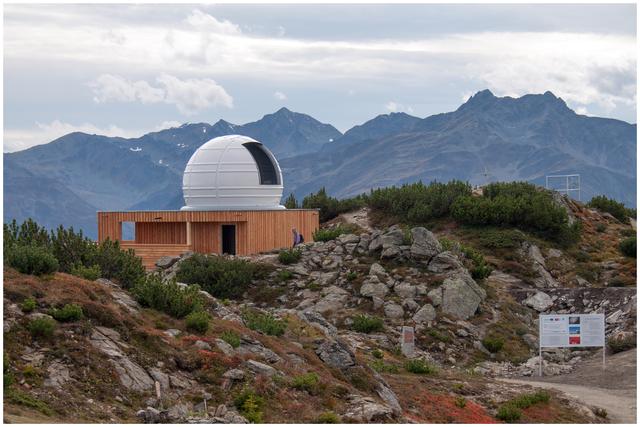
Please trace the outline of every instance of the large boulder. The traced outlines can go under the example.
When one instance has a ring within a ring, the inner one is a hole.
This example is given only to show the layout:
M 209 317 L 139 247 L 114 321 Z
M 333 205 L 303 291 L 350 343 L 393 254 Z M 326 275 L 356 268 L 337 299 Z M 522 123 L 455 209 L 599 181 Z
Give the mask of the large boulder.
M 376 423 L 389 421 L 393 418 L 394 410 L 389 406 L 376 402 L 372 397 L 352 396 L 350 400 L 348 408 L 343 417 L 346 421 L 356 423 Z
M 401 305 L 398 304 L 393 302 L 389 302 L 384 305 L 384 312 L 386 317 L 393 319 L 400 319 L 404 317 L 404 310 Z
M 336 286 L 331 286 L 323 291 L 324 297 L 314 305 L 314 310 L 320 313 L 325 314 L 332 311 L 341 310 L 344 306 L 349 297 L 349 293 L 343 289 Z
M 480 292 L 466 280 L 462 277 L 445 278 L 442 288 L 443 292 L 442 299 L 441 308 L 444 313 L 451 315 L 460 319 L 466 319 L 474 315 L 485 294 Z M 475 282 L 474 283 L 476 288 L 479 288 Z
M 432 305 L 437 307 L 437 306 L 441 305 L 442 301 L 442 288 L 438 287 L 429 291 L 426 296 L 431 300 Z
M 396 225 L 394 225 L 387 230 L 383 235 L 382 233 L 381 240 L 383 249 L 392 246 L 399 246 L 403 244 L 404 238 L 404 233 L 400 227 Z
M 432 258 L 427 267 L 428 271 L 439 274 L 444 273 L 450 271 L 460 270 L 464 269 L 464 266 L 455 254 L 449 251 L 445 251 L 438 254 Z
M 426 304 L 414 314 L 413 319 L 417 324 L 422 324 L 427 323 L 433 321 L 436 317 L 436 312 L 434 308 L 431 304 Z
M 368 278 L 363 284 L 360 289 L 360 295 L 367 297 L 374 297 L 383 298 L 389 292 L 387 285 L 379 281 L 376 276 Z
M 272 377 L 277 374 L 276 369 L 270 366 L 260 362 L 253 360 L 248 360 L 246 363 L 247 368 L 253 372 L 259 375 L 263 375 L 267 377 Z
M 530 307 L 539 312 L 543 312 L 550 308 L 553 304 L 552 298 L 547 294 L 543 292 L 536 292 L 536 293 L 523 301 L 523 304 Z
M 339 340 L 327 339 L 322 342 L 316 349 L 316 353 L 321 360 L 330 367 L 341 369 L 348 368 L 355 365 L 355 357 L 352 351 L 346 344 Z
M 440 243 L 433 233 L 423 227 L 416 227 L 411 229 L 412 243 L 410 250 L 411 257 L 415 259 L 422 259 L 429 260 L 441 252 L 442 252 L 442 247 Z
M 416 287 L 409 283 L 402 282 L 394 285 L 394 292 L 400 297 L 404 299 L 409 298 L 415 298 L 417 292 Z

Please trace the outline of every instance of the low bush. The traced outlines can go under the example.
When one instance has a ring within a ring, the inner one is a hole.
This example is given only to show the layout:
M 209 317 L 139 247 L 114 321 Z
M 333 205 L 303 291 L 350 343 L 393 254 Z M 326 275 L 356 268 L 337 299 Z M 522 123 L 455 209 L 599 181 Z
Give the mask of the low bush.
M 53 319 L 46 317 L 40 317 L 30 321 L 27 327 L 32 337 L 37 338 L 37 337 L 48 338 L 52 336 L 56 325 L 56 323 Z
M 28 407 L 36 410 L 48 416 L 53 415 L 53 410 L 49 407 L 47 403 L 36 398 L 19 389 L 15 388 L 12 388 L 5 391 L 4 398 L 5 400 L 11 403 Z
M 620 243 L 619 247 L 621 252 L 624 256 L 636 258 L 637 256 L 637 248 L 636 237 L 634 236 L 625 239 Z
M 319 377 L 317 373 L 313 372 L 308 373 L 304 374 L 293 377 L 292 382 L 292 387 L 296 389 L 305 391 L 311 394 L 316 394 L 318 389 L 319 381 Z
M 279 270 L 277 277 L 278 281 L 285 282 L 293 278 L 293 274 L 291 271 L 287 270 L 281 270 L 280 272 Z
M 83 278 L 87 280 L 94 281 L 101 277 L 102 273 L 99 265 L 95 265 L 88 267 L 86 267 L 80 264 L 76 264 L 75 266 L 71 268 L 70 273 L 75 276 Z
M 251 423 L 262 423 L 263 416 L 262 411 L 264 404 L 264 398 L 253 391 L 248 389 L 245 389 L 234 398 L 234 405 L 243 416 Z
M 352 281 L 354 280 L 358 277 L 358 273 L 355 271 L 349 271 L 346 276 L 346 278 L 348 281 Z
M 631 349 L 636 347 L 636 334 L 620 334 L 622 335 L 612 337 L 607 341 L 607 345 L 613 354 L 617 353 Z
M 504 339 L 500 337 L 490 336 L 483 338 L 482 343 L 487 350 L 492 353 L 498 353 L 503 348 L 504 344 Z
M 285 249 L 280 251 L 278 255 L 278 259 L 281 264 L 289 265 L 290 264 L 296 263 L 300 260 L 302 253 L 299 249 Z
M 353 318 L 353 329 L 358 332 L 365 333 L 378 332 L 384 330 L 384 324 L 381 318 L 373 316 L 362 315 L 358 315 Z
M 427 333 L 428 333 L 428 335 L 435 339 L 444 343 L 450 343 L 452 340 L 449 334 L 445 332 L 444 333 L 439 331 L 435 329 L 429 329 Z
M 186 326 L 188 330 L 197 332 L 202 334 L 207 332 L 209 328 L 210 324 L 211 316 L 207 313 L 203 311 L 194 311 L 186 316 L 185 321 Z
M 248 327 L 253 330 L 261 332 L 267 335 L 278 336 L 282 336 L 286 330 L 287 322 L 276 318 L 272 315 L 268 313 L 264 313 L 252 310 L 245 310 L 242 315 L 242 317 Z
M 177 318 L 182 318 L 193 312 L 201 309 L 204 305 L 203 299 L 199 292 L 199 287 L 195 285 L 184 287 L 179 286 L 174 280 L 165 283 L 158 274 L 148 276 L 144 281 L 139 282 L 133 289 L 132 292 L 140 304 L 145 307 L 149 307 L 168 314 Z
M 481 280 L 487 277 L 492 273 L 492 269 L 486 262 L 483 255 L 478 251 L 470 247 L 464 245 L 460 245 L 460 250 L 466 257 L 472 261 L 473 265 L 470 270 L 472 277 L 476 280 Z
M 115 280 L 123 287 L 128 289 L 136 286 L 136 284 L 145 280 L 146 272 L 140 258 L 136 256 L 133 250 L 122 250 L 118 242 L 107 240 L 97 246 L 95 255 L 90 265 L 98 265 L 104 277 Z
M 610 214 L 623 223 L 629 223 L 628 218 L 631 217 L 635 218 L 635 214 L 634 210 L 626 208 L 624 204 L 609 198 L 603 195 L 592 197 L 592 199 L 587 203 L 587 206 Z
M 302 204 L 302 208 L 307 209 L 319 209 L 319 219 L 321 223 L 325 222 L 336 217 L 342 213 L 351 211 L 364 206 L 365 202 L 364 196 L 358 196 L 351 198 L 341 200 L 328 196 L 324 187 L 316 193 L 310 194 L 303 199 Z
M 376 359 L 371 362 L 370 365 L 371 368 L 380 373 L 398 373 L 399 369 L 398 365 L 387 363 L 380 359 Z
M 314 422 L 316 424 L 338 424 L 342 423 L 342 421 L 340 417 L 333 412 L 324 412 L 318 416 Z
M 240 336 L 236 333 L 232 331 L 225 331 L 221 334 L 220 338 L 226 342 L 232 347 L 234 348 L 238 348 L 240 346 L 241 342 Z
M 26 298 L 21 304 L 20 307 L 23 312 L 28 313 L 32 312 L 36 308 L 37 304 L 36 300 L 32 297 L 28 297 L 30 298 Z
M 50 315 L 55 319 L 61 322 L 71 322 L 80 320 L 83 316 L 83 311 L 81 306 L 77 304 L 66 304 L 60 309 L 55 308 L 50 311 Z
M 226 298 L 233 299 L 239 298 L 248 288 L 254 279 L 262 277 L 266 271 L 261 265 L 238 259 L 230 259 L 213 255 L 209 256 L 200 254 L 196 254 L 180 263 L 176 277 L 179 282 L 198 285 L 215 297 L 222 299 Z
M 519 247 L 522 242 L 525 238 L 525 235 L 521 231 L 510 229 L 487 229 L 482 232 L 480 236 L 480 244 L 484 247 L 490 249 L 513 249 Z
M 377 359 L 383 359 L 384 356 L 382 351 L 378 349 L 374 349 L 372 352 L 373 357 Z
M 518 408 L 514 406 L 510 405 L 502 405 L 498 410 L 495 417 L 507 423 L 512 423 L 520 420 L 522 415 L 522 411 Z
M 335 240 L 337 238 L 342 234 L 346 234 L 348 231 L 339 226 L 338 227 L 330 228 L 318 229 L 313 233 L 313 237 L 314 241 L 319 242 L 326 242 L 331 240 Z
M 412 373 L 419 374 L 432 374 L 437 372 L 436 367 L 420 359 L 415 359 L 409 360 L 405 363 L 405 370 Z
M 455 405 L 460 408 L 465 408 L 467 401 L 467 400 L 465 397 L 459 396 L 455 398 Z
M 602 223 L 598 223 L 596 226 L 596 231 L 599 233 L 604 233 L 606 231 L 607 227 L 606 225 Z
M 9 249 L 8 258 L 8 264 L 22 274 L 39 275 L 50 274 L 58 271 L 59 264 L 55 257 L 45 248 L 36 246 L 15 245 Z

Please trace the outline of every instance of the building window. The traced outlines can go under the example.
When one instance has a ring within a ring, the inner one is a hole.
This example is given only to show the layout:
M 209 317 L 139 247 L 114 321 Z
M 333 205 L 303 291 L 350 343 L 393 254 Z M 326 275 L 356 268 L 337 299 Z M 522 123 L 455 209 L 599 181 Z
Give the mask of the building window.
M 264 150 L 259 143 L 253 142 L 249 142 L 242 145 L 251 153 L 251 154 L 258 167 L 261 185 L 279 185 L 278 176 L 276 168 L 273 162 L 269 156 Z

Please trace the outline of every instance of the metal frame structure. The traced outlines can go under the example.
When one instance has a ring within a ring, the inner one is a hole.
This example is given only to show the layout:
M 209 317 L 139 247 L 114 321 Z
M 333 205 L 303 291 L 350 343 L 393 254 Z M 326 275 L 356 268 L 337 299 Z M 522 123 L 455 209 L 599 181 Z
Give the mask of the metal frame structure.
M 576 200 L 581 201 L 581 179 L 579 174 L 569 174 L 565 175 L 546 175 L 545 188 L 556 191 L 562 194 L 565 194 L 570 197 L 577 192 L 577 198 L 574 197 Z M 559 179 L 564 180 L 565 184 L 564 188 L 558 188 L 550 187 L 550 180 Z

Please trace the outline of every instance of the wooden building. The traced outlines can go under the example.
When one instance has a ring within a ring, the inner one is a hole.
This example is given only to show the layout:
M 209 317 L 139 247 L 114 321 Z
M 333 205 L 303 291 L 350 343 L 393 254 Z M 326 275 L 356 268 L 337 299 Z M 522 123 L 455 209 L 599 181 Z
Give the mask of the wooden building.
M 189 251 L 204 253 L 248 255 L 293 246 L 293 229 L 304 236 L 305 241 L 311 241 L 313 234 L 319 227 L 319 211 L 314 209 L 286 209 L 279 204 L 283 189 L 282 174 L 276 159 L 270 151 L 255 139 L 238 135 L 231 135 L 212 139 L 196 150 L 187 164 L 183 177 L 183 194 L 186 204 L 180 211 L 141 211 L 97 212 L 99 243 L 107 239 L 120 241 L 123 248 L 133 249 L 147 268 L 152 268 L 159 258 L 165 256 L 176 256 Z M 123 240 L 123 228 L 132 234 L 133 239 Z

